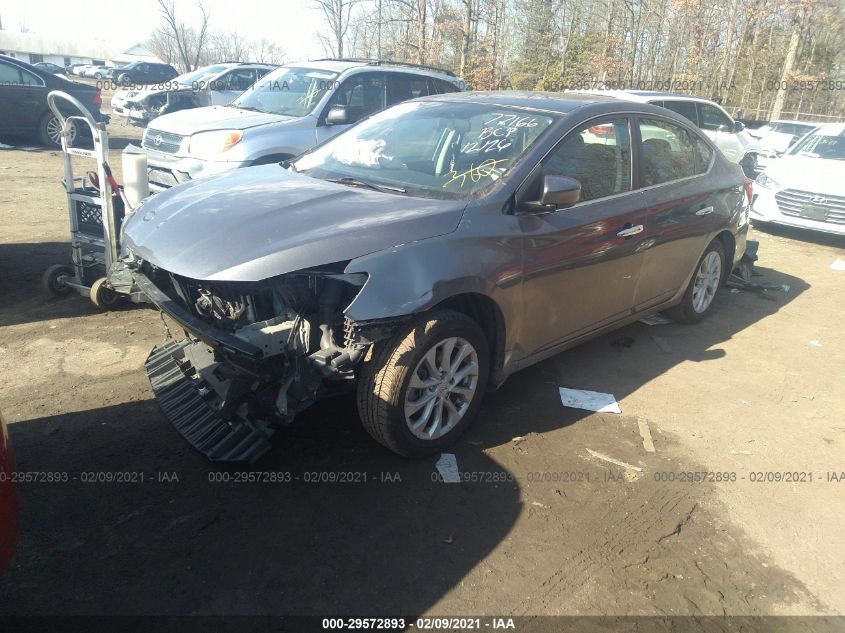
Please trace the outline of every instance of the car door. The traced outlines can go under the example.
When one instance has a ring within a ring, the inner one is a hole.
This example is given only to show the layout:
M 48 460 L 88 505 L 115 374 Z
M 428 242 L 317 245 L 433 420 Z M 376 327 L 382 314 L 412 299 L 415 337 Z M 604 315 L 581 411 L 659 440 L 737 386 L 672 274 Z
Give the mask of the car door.
M 16 65 L 0 61 L 0 110 L 3 114 L 0 118 L 0 130 L 7 132 L 30 131 L 38 126 L 40 118 L 46 110 L 46 95 L 47 91 L 43 80 L 36 75 Z
M 596 119 L 570 132 L 543 161 L 538 175 L 531 178 L 528 187 L 535 189 L 534 195 L 538 198 L 543 177 L 548 175 L 567 176 L 581 183 L 581 200 L 573 206 L 551 212 L 521 213 L 519 218 L 524 240 L 524 271 L 523 284 L 524 322 L 535 326 L 529 326 L 524 334 L 526 353 L 531 354 L 577 337 L 630 315 L 633 309 L 636 284 L 643 264 L 641 246 L 646 238 L 644 205 L 641 192 L 632 189 L 634 167 L 632 163 L 630 118 L 617 116 Z
M 316 142 L 320 143 L 385 107 L 385 78 L 383 72 L 362 72 L 354 75 L 344 80 L 331 97 L 320 116 L 316 130 Z M 331 108 L 337 106 L 342 106 L 346 108 L 348 115 L 348 123 L 340 125 L 326 125 L 326 116 Z
M 720 213 L 724 206 L 719 203 L 705 176 L 714 158 L 712 149 L 696 132 L 687 129 L 672 120 L 640 115 L 635 122 L 635 143 L 640 149 L 638 177 L 645 198 L 647 239 L 643 244 L 645 260 L 635 295 L 635 310 L 643 310 L 668 300 L 685 284 L 705 245 L 705 241 L 721 220 Z

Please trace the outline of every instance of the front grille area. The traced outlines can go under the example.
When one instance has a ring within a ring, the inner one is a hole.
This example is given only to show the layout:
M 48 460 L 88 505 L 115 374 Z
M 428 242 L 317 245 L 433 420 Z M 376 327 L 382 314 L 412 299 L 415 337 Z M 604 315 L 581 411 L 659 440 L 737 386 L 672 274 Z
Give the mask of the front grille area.
M 840 225 L 845 225 L 845 197 L 825 194 L 816 194 L 809 192 L 791 189 L 786 189 L 776 194 L 775 198 L 779 209 L 781 213 L 788 216 L 805 218 Z
M 165 153 L 176 153 L 179 149 L 184 136 L 148 128 L 143 134 L 142 146 L 147 149 Z

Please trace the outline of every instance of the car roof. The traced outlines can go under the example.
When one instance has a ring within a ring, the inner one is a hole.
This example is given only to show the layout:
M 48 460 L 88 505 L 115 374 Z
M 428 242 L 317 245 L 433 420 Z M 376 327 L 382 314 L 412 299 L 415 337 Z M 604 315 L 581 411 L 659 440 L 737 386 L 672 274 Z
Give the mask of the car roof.
M 449 93 L 418 98 L 417 101 L 441 101 L 478 103 L 501 107 L 511 107 L 531 109 L 559 114 L 566 114 L 582 107 L 592 104 L 604 104 L 613 103 L 619 100 L 600 94 L 595 94 L 564 92 L 501 91 L 470 91 Z M 656 107 L 646 104 L 639 104 L 636 110 L 646 112 L 654 112 Z
M 568 90 L 565 92 L 602 95 L 618 99 L 626 99 L 646 103 L 653 100 L 662 99 L 668 99 L 684 101 L 700 102 L 719 105 L 708 99 L 691 95 L 676 93 L 656 91 L 634 90 L 595 90 Z
M 458 78 L 450 71 L 430 66 L 399 62 L 394 62 L 383 60 L 353 59 L 319 59 L 307 61 L 284 64 L 287 67 L 314 69 L 341 73 L 355 69 L 375 69 L 431 76 L 453 81 Z
M 814 132 L 819 135 L 832 136 L 845 136 L 845 123 L 841 122 L 836 123 L 828 123 L 820 125 Z
M 766 122 L 771 123 L 792 124 L 805 126 L 810 127 L 817 127 L 823 125 L 823 123 L 819 122 L 802 121 L 794 120 L 787 120 L 777 119 Z

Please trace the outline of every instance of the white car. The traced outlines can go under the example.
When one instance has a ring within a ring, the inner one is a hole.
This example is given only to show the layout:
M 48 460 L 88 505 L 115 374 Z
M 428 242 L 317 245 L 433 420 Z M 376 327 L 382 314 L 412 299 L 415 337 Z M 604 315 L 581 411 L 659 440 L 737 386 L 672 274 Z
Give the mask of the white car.
M 766 170 L 756 179 L 750 217 L 758 222 L 768 222 L 845 235 L 845 123 L 823 125 L 804 137 L 781 157 L 774 160 Z
M 757 154 L 757 169 L 761 172 L 765 170 L 772 161 L 782 155 L 796 142 L 802 137 L 823 124 L 818 122 L 809 122 L 786 120 L 773 120 L 756 129 L 748 129 L 748 133 L 757 140 L 759 147 Z
M 165 82 L 144 87 L 120 90 L 112 97 L 111 104 L 113 112 L 127 117 L 132 123 L 143 126 L 153 118 L 170 111 L 213 105 L 224 105 L 230 102 L 276 66 L 269 64 L 232 62 L 217 64 L 200 68 Z
M 81 76 L 99 79 L 101 80 L 107 78 L 109 75 L 110 68 L 106 66 L 98 65 L 94 65 L 85 68 Z
M 754 177 L 756 170 L 756 152 L 758 144 L 745 128 L 744 124 L 733 119 L 721 106 L 707 99 L 686 95 L 653 91 L 625 90 L 597 90 L 566 90 L 572 92 L 600 95 L 661 106 L 673 111 L 690 120 L 707 135 L 728 159 L 741 165 L 748 177 Z

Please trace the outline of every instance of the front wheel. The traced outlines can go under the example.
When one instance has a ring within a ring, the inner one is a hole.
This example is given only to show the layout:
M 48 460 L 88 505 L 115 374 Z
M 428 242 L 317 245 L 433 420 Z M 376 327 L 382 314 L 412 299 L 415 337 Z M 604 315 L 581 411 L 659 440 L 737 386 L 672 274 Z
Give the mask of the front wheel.
M 421 317 L 387 341 L 376 344 L 363 364 L 358 378 L 357 393 L 358 410 L 365 428 L 374 439 L 398 454 L 409 457 L 420 457 L 437 452 L 454 442 L 469 426 L 480 405 L 489 375 L 489 347 L 485 335 L 477 323 L 463 314 L 450 310 L 441 310 Z
M 724 277 L 725 263 L 725 253 L 721 242 L 717 239 L 710 243 L 699 261 L 692 279 L 679 304 L 664 312 L 675 321 L 691 324 L 699 322 L 711 312 L 716 299 L 716 295 Z

